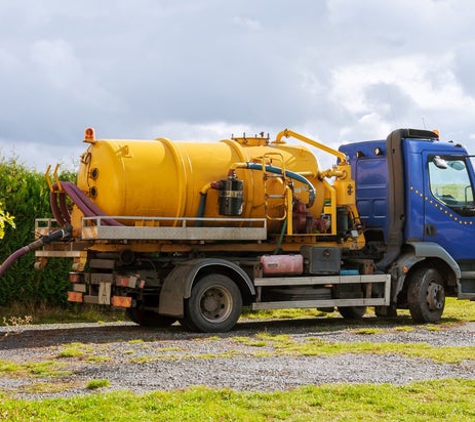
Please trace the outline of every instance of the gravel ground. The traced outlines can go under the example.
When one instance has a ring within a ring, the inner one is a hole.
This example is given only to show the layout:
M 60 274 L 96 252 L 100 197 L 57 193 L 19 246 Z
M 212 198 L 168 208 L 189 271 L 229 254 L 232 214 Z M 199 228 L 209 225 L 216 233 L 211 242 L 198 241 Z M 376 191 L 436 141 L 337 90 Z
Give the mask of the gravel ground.
M 111 385 L 99 391 L 126 390 L 142 393 L 158 390 L 174 390 L 198 385 L 228 388 L 243 391 L 268 391 L 285 390 L 305 385 L 317 385 L 325 383 L 386 383 L 401 384 L 413 381 L 450 378 L 475 379 L 475 358 L 456 364 L 437 363 L 429 359 L 409 358 L 396 353 L 376 354 L 349 353 L 332 356 L 307 356 L 277 353 L 273 343 L 262 338 L 262 333 L 273 335 L 285 334 L 295 342 L 320 341 L 331 343 L 361 342 L 422 343 L 434 346 L 475 346 L 475 323 L 460 325 L 438 326 L 436 330 L 426 326 L 412 326 L 410 331 L 398 330 L 396 323 L 373 326 L 374 319 L 367 318 L 352 326 L 339 319 L 307 319 L 271 322 L 242 322 L 230 333 L 216 335 L 187 333 L 178 324 L 166 330 L 142 328 L 130 323 L 43 325 L 37 326 L 0 327 L 0 360 L 18 363 L 51 362 L 48 367 L 59 365 L 70 373 L 58 376 L 31 375 L 0 371 L 0 392 L 16 398 L 38 399 L 93 394 L 86 387 L 89 381 L 107 379 Z M 82 352 L 82 356 L 63 357 L 70 349 Z

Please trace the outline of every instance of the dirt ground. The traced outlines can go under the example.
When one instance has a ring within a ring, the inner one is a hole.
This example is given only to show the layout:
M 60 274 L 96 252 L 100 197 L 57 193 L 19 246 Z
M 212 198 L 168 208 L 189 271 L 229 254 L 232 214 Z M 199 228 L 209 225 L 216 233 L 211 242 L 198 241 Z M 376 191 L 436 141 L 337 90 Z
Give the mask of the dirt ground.
M 87 386 L 91 380 L 108 380 L 110 385 L 100 391 L 127 390 L 142 393 L 158 390 L 171 390 L 200 385 L 252 391 L 266 391 L 285 390 L 305 385 L 319 385 L 325 383 L 388 383 L 401 384 L 417 380 L 452 378 L 475 379 L 475 358 L 454 364 L 438 363 L 430 359 L 412 358 L 396 353 L 379 354 L 346 352 L 335 355 L 310 356 L 300 353 L 284 353 L 277 345 L 284 334 L 286 341 L 297 343 L 313 341 L 329 343 L 354 343 L 358 342 L 418 344 L 426 344 L 437 347 L 448 346 L 475 346 L 475 323 L 432 327 L 414 325 L 408 330 L 398 329 L 398 323 L 374 324 L 374 318 L 367 318 L 353 325 L 341 319 L 318 318 L 267 322 L 240 322 L 232 332 L 217 335 L 189 333 L 179 325 L 164 329 L 143 328 L 130 323 L 76 324 L 0 327 L 0 393 L 17 398 L 39 399 L 54 397 L 67 397 L 93 393 Z M 4 361 L 20 364 L 23 369 L 13 371 L 1 370 Z

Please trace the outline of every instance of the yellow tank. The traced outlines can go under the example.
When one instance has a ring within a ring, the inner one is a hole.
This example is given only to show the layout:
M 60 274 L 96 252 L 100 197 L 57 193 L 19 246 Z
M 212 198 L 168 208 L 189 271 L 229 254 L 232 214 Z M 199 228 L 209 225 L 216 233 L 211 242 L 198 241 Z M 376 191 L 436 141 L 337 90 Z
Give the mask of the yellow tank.
M 81 158 L 77 185 L 102 211 L 111 216 L 196 217 L 218 218 L 223 215 L 219 208 L 220 193 L 213 182 L 226 180 L 233 177 L 242 182 L 242 211 L 239 216 L 243 218 L 269 218 L 274 229 L 281 226 L 285 212 L 285 201 L 289 201 L 288 190 L 290 179 L 294 197 L 314 210 L 313 214 L 319 216 L 323 207 L 324 195 L 317 195 L 322 182 L 317 178 L 319 167 L 317 159 L 305 145 L 273 144 L 266 137 L 238 138 L 227 139 L 216 142 L 195 142 L 173 141 L 162 138 L 154 140 L 95 140 L 92 132 L 85 139 L 90 145 Z M 285 182 L 275 169 L 281 169 L 303 176 L 304 181 L 290 177 Z M 203 194 L 207 196 L 205 208 L 200 209 Z M 316 195 L 312 196 L 311 187 L 316 189 Z M 247 168 L 246 163 L 252 163 L 251 168 Z

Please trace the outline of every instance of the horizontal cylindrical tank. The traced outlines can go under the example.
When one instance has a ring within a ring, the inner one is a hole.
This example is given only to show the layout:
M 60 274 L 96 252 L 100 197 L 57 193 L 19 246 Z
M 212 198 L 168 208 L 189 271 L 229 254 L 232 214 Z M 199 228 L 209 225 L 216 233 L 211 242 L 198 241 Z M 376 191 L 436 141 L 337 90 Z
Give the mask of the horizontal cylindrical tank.
M 288 275 L 299 275 L 303 273 L 303 256 L 299 254 L 294 255 L 263 255 L 260 260 L 262 266 L 263 274 L 266 275 L 273 275 L 277 276 Z
M 200 204 L 204 187 L 216 181 L 227 180 L 230 169 L 234 170 L 236 180 L 242 181 L 242 212 L 238 205 L 230 209 L 239 209 L 243 218 L 263 218 L 269 215 L 277 220 L 285 203 L 286 185 L 280 176 L 262 171 L 265 165 L 276 167 L 304 175 L 317 191 L 316 200 L 312 206 L 318 216 L 323 206 L 323 197 L 317 193 L 321 183 L 316 176 L 319 169 L 318 160 L 305 145 L 269 144 L 266 137 L 228 139 L 213 143 L 174 141 L 163 138 L 152 140 L 89 140 L 90 145 L 81 158 L 77 186 L 103 211 L 110 216 L 183 217 L 197 217 L 200 212 Z M 220 192 L 209 188 L 206 192 L 206 205 L 201 217 L 216 218 L 223 214 L 223 205 L 219 206 Z M 309 187 L 300 181 L 292 181 L 293 196 L 305 203 L 309 202 Z M 262 163 L 252 169 L 242 168 L 238 164 L 247 162 Z M 241 182 L 229 186 L 240 186 Z

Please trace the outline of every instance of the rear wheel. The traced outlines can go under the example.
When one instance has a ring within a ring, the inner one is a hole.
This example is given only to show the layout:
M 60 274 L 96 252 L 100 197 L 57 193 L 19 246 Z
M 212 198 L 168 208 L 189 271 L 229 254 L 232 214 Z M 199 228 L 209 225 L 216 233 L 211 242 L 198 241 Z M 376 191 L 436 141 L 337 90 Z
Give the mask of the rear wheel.
M 242 303 L 242 298 L 241 293 L 238 287 L 229 277 L 219 274 L 211 274 L 204 277 L 196 283 L 192 290 L 190 298 L 185 301 L 185 318 L 184 325 L 193 330 L 203 332 L 225 332 L 232 329 L 241 315 Z
M 434 323 L 439 322 L 443 312 L 445 304 L 445 292 L 443 278 L 439 271 L 433 268 L 420 268 L 410 276 L 408 288 L 408 306 L 413 320 L 418 323 Z
M 366 312 L 366 306 L 351 306 L 349 307 L 338 307 L 338 310 L 341 315 L 344 319 L 362 319 Z
M 135 323 L 141 326 L 156 327 L 168 327 L 173 324 L 176 320 L 176 318 L 164 316 L 148 310 L 144 310 L 139 308 L 128 308 L 126 311 L 126 315 Z

